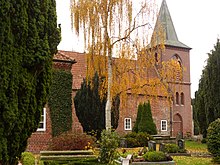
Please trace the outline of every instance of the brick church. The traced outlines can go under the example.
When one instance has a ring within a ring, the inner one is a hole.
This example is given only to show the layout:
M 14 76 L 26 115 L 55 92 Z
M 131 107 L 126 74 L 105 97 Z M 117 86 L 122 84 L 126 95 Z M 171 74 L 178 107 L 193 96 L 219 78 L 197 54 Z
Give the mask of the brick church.
M 161 6 L 158 16 L 156 24 L 154 30 L 156 30 L 160 23 L 163 27 L 165 34 L 165 49 L 159 60 L 160 62 L 169 60 L 174 58 L 185 68 L 183 72 L 183 77 L 181 82 L 173 93 L 173 99 L 170 105 L 166 99 L 167 98 L 159 97 L 156 99 L 150 99 L 153 119 L 157 127 L 157 131 L 159 135 L 166 135 L 170 136 L 175 137 L 180 134 L 184 136 L 189 136 L 193 134 L 193 126 L 191 102 L 190 63 L 190 50 L 191 48 L 179 41 L 176 33 L 166 1 L 167 0 L 163 0 Z M 60 51 L 54 56 L 54 67 L 65 67 L 70 69 L 73 77 L 72 88 L 72 94 L 73 99 L 78 89 L 80 89 L 82 80 L 86 75 L 86 55 L 82 53 L 67 51 Z M 47 105 L 43 110 L 42 115 L 41 127 L 36 132 L 32 134 L 28 141 L 28 146 L 27 150 L 33 152 L 38 152 L 41 150 L 47 150 L 48 145 L 52 137 L 50 112 L 50 109 Z M 140 96 L 133 98 L 131 93 L 127 99 L 127 104 L 124 108 L 120 110 L 118 127 L 116 131 L 122 134 L 126 133 L 131 132 L 133 126 L 136 120 L 137 112 L 137 108 L 139 103 L 148 101 L 147 97 Z M 82 127 L 78 120 L 75 111 L 74 104 L 73 102 L 72 109 L 72 117 L 73 121 L 72 126 L 73 131 L 82 132 Z M 60 62 L 65 64 L 60 66 Z

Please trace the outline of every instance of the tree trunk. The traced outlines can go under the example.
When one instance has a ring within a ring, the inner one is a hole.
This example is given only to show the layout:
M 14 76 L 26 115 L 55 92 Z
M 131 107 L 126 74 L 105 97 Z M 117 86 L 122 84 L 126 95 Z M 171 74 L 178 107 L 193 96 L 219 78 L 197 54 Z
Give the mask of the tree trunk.
M 112 56 L 111 52 L 109 52 L 108 57 L 108 82 L 107 95 L 107 99 L 105 113 L 106 119 L 105 117 L 106 121 L 106 130 L 110 130 L 111 128 L 111 112 L 112 98 L 112 94 L 111 90 L 112 86 Z

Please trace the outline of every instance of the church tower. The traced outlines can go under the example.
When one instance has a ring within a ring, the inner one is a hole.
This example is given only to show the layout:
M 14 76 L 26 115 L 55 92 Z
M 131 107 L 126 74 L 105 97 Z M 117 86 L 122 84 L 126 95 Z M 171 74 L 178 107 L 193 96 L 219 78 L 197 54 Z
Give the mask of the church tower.
M 183 75 L 182 80 L 176 85 L 176 89 L 173 93 L 173 101 L 172 106 L 170 112 L 170 127 L 171 129 L 170 134 L 175 137 L 178 135 L 189 136 L 193 134 L 192 114 L 191 103 L 191 99 L 190 66 L 190 50 L 191 48 L 179 41 L 171 17 L 166 1 L 167 0 L 163 0 L 161 6 L 157 19 L 156 24 L 154 30 L 154 34 L 158 34 L 161 29 L 161 27 L 164 34 L 163 42 L 165 46 L 165 49 L 160 58 L 161 61 L 167 61 L 171 59 L 176 59 L 180 65 L 183 69 Z M 156 39 L 158 44 L 160 42 L 160 36 Z

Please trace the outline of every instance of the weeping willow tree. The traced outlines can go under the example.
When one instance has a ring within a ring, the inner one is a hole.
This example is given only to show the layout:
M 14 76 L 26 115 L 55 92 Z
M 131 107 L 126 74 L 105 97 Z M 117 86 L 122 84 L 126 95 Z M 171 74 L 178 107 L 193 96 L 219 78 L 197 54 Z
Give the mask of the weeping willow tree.
M 156 8 L 155 0 L 149 1 L 145 0 L 139 1 L 135 1 L 135 6 L 131 0 L 71 0 L 72 25 L 78 35 L 81 31 L 84 35 L 84 39 L 85 49 L 87 53 L 87 78 L 92 77 L 97 70 L 99 75 L 107 78 L 102 81 L 99 91 L 101 95 L 107 92 L 106 115 L 106 128 L 107 130 L 111 128 L 111 114 L 112 98 L 120 93 L 121 100 L 121 104 L 125 103 L 127 93 L 152 95 L 156 96 L 162 93 L 165 95 L 169 95 L 168 84 L 167 82 L 176 77 L 179 72 L 178 64 L 173 60 L 157 65 L 157 58 L 159 59 L 164 49 L 163 41 L 165 36 L 163 30 L 158 31 L 161 40 L 158 42 L 157 37 L 152 37 L 150 47 L 149 46 L 149 37 L 152 33 L 151 25 L 155 18 Z

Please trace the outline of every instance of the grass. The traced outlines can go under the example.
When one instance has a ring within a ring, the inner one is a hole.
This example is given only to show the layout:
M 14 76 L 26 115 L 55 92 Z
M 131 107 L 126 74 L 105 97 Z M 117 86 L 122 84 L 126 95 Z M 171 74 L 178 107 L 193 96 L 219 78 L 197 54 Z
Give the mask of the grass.
M 212 163 L 212 158 L 209 158 L 195 157 L 179 156 L 173 156 L 173 158 L 177 165 L 214 165 L 216 164 Z
M 208 153 L 207 146 L 205 143 L 203 143 L 192 141 L 187 141 L 189 140 L 185 141 L 185 147 L 189 152 L 204 153 Z

